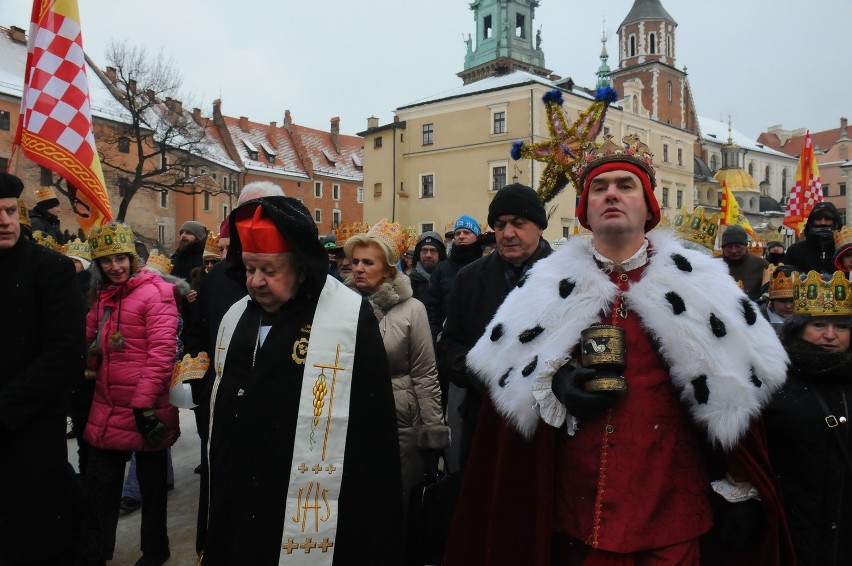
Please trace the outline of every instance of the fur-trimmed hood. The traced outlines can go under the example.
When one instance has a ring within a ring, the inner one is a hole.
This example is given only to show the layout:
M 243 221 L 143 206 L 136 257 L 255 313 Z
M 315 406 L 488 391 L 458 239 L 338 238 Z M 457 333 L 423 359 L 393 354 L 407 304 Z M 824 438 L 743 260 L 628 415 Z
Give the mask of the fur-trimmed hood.
M 366 297 L 372 307 L 377 320 L 380 321 L 384 318 L 385 314 L 397 304 L 407 300 L 413 296 L 413 293 L 409 277 L 398 271 L 393 279 L 388 279 L 382 282 L 375 293 Z M 350 277 L 346 282 L 348 286 L 357 292 L 361 293 L 354 284 L 354 279 Z
M 756 305 L 745 296 L 727 272 L 725 264 L 703 254 L 685 248 L 667 230 L 648 233 L 650 258 L 642 278 L 623 293 L 626 306 L 639 315 L 645 329 L 652 335 L 670 371 L 671 379 L 695 422 L 706 432 L 710 440 L 726 449 L 734 446 L 749 426 L 750 419 L 758 414 L 784 382 L 789 359 L 770 324 L 760 316 Z M 614 301 L 617 288 L 595 262 L 587 238 L 574 238 L 549 257 L 537 262 L 523 282 L 510 293 L 467 358 L 468 367 L 485 382 L 497 409 L 525 436 L 531 438 L 541 419 L 556 427 L 570 417 L 549 389 L 554 371 L 568 361 L 582 330 L 599 321 Z

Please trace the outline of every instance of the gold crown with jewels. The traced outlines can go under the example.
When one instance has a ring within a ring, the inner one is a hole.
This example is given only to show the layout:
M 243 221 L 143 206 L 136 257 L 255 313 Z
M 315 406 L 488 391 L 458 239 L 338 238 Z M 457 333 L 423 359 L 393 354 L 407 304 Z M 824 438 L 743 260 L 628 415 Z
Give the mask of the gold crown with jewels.
M 849 227 L 844 225 L 841 229 L 834 232 L 835 249 L 839 249 L 845 245 L 852 244 L 852 231 Z
M 51 235 L 39 230 L 37 230 L 32 233 L 32 237 L 34 241 L 40 245 L 58 252 L 62 253 L 62 247 Z
M 714 212 L 709 218 L 705 215 L 703 207 L 698 206 L 691 213 L 684 207 L 679 212 L 673 224 L 675 234 L 682 239 L 697 243 L 711 250 L 714 249 L 716 237 L 718 233 L 719 221 L 719 212 Z
M 67 256 L 71 256 L 84 259 L 88 261 L 92 260 L 90 247 L 87 242 L 79 239 L 78 237 L 64 244 L 64 254 Z
M 813 316 L 845 316 L 852 315 L 852 289 L 845 273 L 841 271 L 823 275 L 815 271 L 810 271 L 806 275 L 794 271 L 792 275 L 794 282 L 794 313 L 799 314 L 809 314 Z
M 28 209 L 23 199 L 18 199 L 19 217 L 19 221 L 20 225 L 31 229 L 31 223 Z
M 41 202 L 52 199 L 58 199 L 55 191 L 52 187 L 44 186 L 40 188 L 35 190 L 34 192 L 37 202 Z
M 179 383 L 203 378 L 210 364 L 210 360 L 206 352 L 201 351 L 196 357 L 192 357 L 189 353 L 185 355 L 180 362 L 176 362 L 173 371 L 171 385 L 173 387 Z
M 131 228 L 129 225 L 120 223 L 111 223 L 101 226 L 92 228 L 88 235 L 88 241 L 90 246 L 92 258 L 94 260 L 110 255 L 125 253 L 135 255 L 135 237 Z
M 383 219 L 372 226 L 366 234 L 370 237 L 384 242 L 390 249 L 396 253 L 396 257 L 390 258 L 394 263 L 404 254 L 412 237 L 416 238 L 416 232 L 412 227 L 404 228 L 397 222 L 389 223 L 387 219 Z
M 643 142 L 638 134 L 629 134 L 623 137 L 620 144 L 615 142 L 611 134 L 605 134 L 600 145 L 590 141 L 584 145 L 582 156 L 578 163 L 576 170 L 579 190 L 582 190 L 588 173 L 603 163 L 618 161 L 630 162 L 638 166 L 649 175 L 652 188 L 655 184 L 655 169 L 652 162 L 653 154 L 648 145 Z
M 152 269 L 163 275 L 167 275 L 170 274 L 173 268 L 173 264 L 169 258 L 161 254 L 157 250 L 153 250 L 149 255 L 145 265 L 146 268 Z

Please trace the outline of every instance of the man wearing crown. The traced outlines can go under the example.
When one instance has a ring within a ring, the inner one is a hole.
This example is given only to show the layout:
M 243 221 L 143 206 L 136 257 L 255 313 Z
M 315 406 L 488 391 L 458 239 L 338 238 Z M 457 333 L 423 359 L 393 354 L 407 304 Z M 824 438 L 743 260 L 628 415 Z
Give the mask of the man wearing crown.
M 309 211 L 295 198 L 271 196 L 244 202 L 230 217 L 229 275 L 243 282 L 249 294 L 232 305 L 222 319 L 210 358 L 215 375 L 210 401 L 208 454 L 209 484 L 201 489 L 209 493 L 209 510 L 201 509 L 206 527 L 201 565 L 210 566 L 245 564 L 354 564 L 366 554 L 376 564 L 395 564 L 403 554 L 401 478 L 395 407 L 387 358 L 375 315 L 366 301 L 328 274 L 328 260 Z
M 479 420 L 444 564 L 544 565 L 735 563 L 723 550 L 746 552 L 753 564 L 777 564 L 785 553 L 779 538 L 779 497 L 753 421 L 785 379 L 787 357 L 774 332 L 726 272 L 724 263 L 685 247 L 667 231 L 650 231 L 661 221 L 650 151 L 636 136 L 626 136 L 620 144 L 607 137 L 602 145 L 585 145 L 575 180 L 581 191 L 576 213 L 581 224 L 592 232 L 592 238 L 573 238 L 550 257 L 540 260 L 503 303 L 466 359 L 468 368 L 481 379 L 488 392 Z M 766 536 L 752 532 L 762 526 Z
M 64 244 L 66 239 L 61 229 L 59 216 L 60 208 L 60 202 L 53 187 L 43 187 L 35 191 L 37 201 L 30 214 L 30 220 L 33 232 L 40 231 L 50 236 L 60 245 Z
M 70 386 L 83 369 L 82 354 L 85 348 L 85 315 L 83 302 L 77 287 L 72 260 L 20 236 L 18 199 L 23 189 L 21 179 L 0 171 L 0 295 L 4 302 L 0 338 L 4 354 L 3 369 L 0 373 L 0 565 L 67 564 L 71 555 L 71 500 L 66 438 L 66 404 Z

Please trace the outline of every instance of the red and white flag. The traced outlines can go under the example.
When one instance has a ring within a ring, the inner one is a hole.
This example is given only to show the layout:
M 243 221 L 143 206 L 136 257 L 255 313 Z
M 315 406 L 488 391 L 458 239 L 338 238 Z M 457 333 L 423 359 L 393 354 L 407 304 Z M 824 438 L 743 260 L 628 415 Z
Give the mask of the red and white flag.
M 823 201 L 823 194 L 819 172 L 809 131 L 806 132 L 805 144 L 801 154 L 797 168 L 795 183 L 791 190 L 785 212 L 784 225 L 794 230 L 798 238 L 801 233 L 805 222 L 814 206 L 818 203 Z
M 13 148 L 18 147 L 28 159 L 57 173 L 66 179 L 69 188 L 81 202 L 75 205 L 79 223 L 84 230 L 111 220 L 112 214 L 94 138 L 89 93 L 77 0 L 34 0 L 28 42 L 28 51 L 20 115 Z

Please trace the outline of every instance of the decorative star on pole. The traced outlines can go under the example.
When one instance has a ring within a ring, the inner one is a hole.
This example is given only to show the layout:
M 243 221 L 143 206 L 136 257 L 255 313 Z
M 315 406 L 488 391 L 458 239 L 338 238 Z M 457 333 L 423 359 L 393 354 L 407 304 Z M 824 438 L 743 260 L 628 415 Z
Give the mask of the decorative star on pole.
M 543 203 L 549 202 L 570 183 L 577 187 L 575 167 L 581 156 L 583 146 L 588 142 L 593 142 L 599 133 L 609 104 L 617 99 L 617 93 L 610 87 L 597 89 L 595 99 L 588 109 L 579 114 L 578 118 L 573 124 L 569 121 L 562 107 L 563 102 L 562 91 L 557 89 L 547 92 L 542 98 L 546 108 L 550 139 L 534 144 L 525 144 L 521 141 L 517 141 L 512 145 L 511 155 L 514 160 L 526 158 L 544 162 L 546 166 L 540 178 L 538 192 Z

